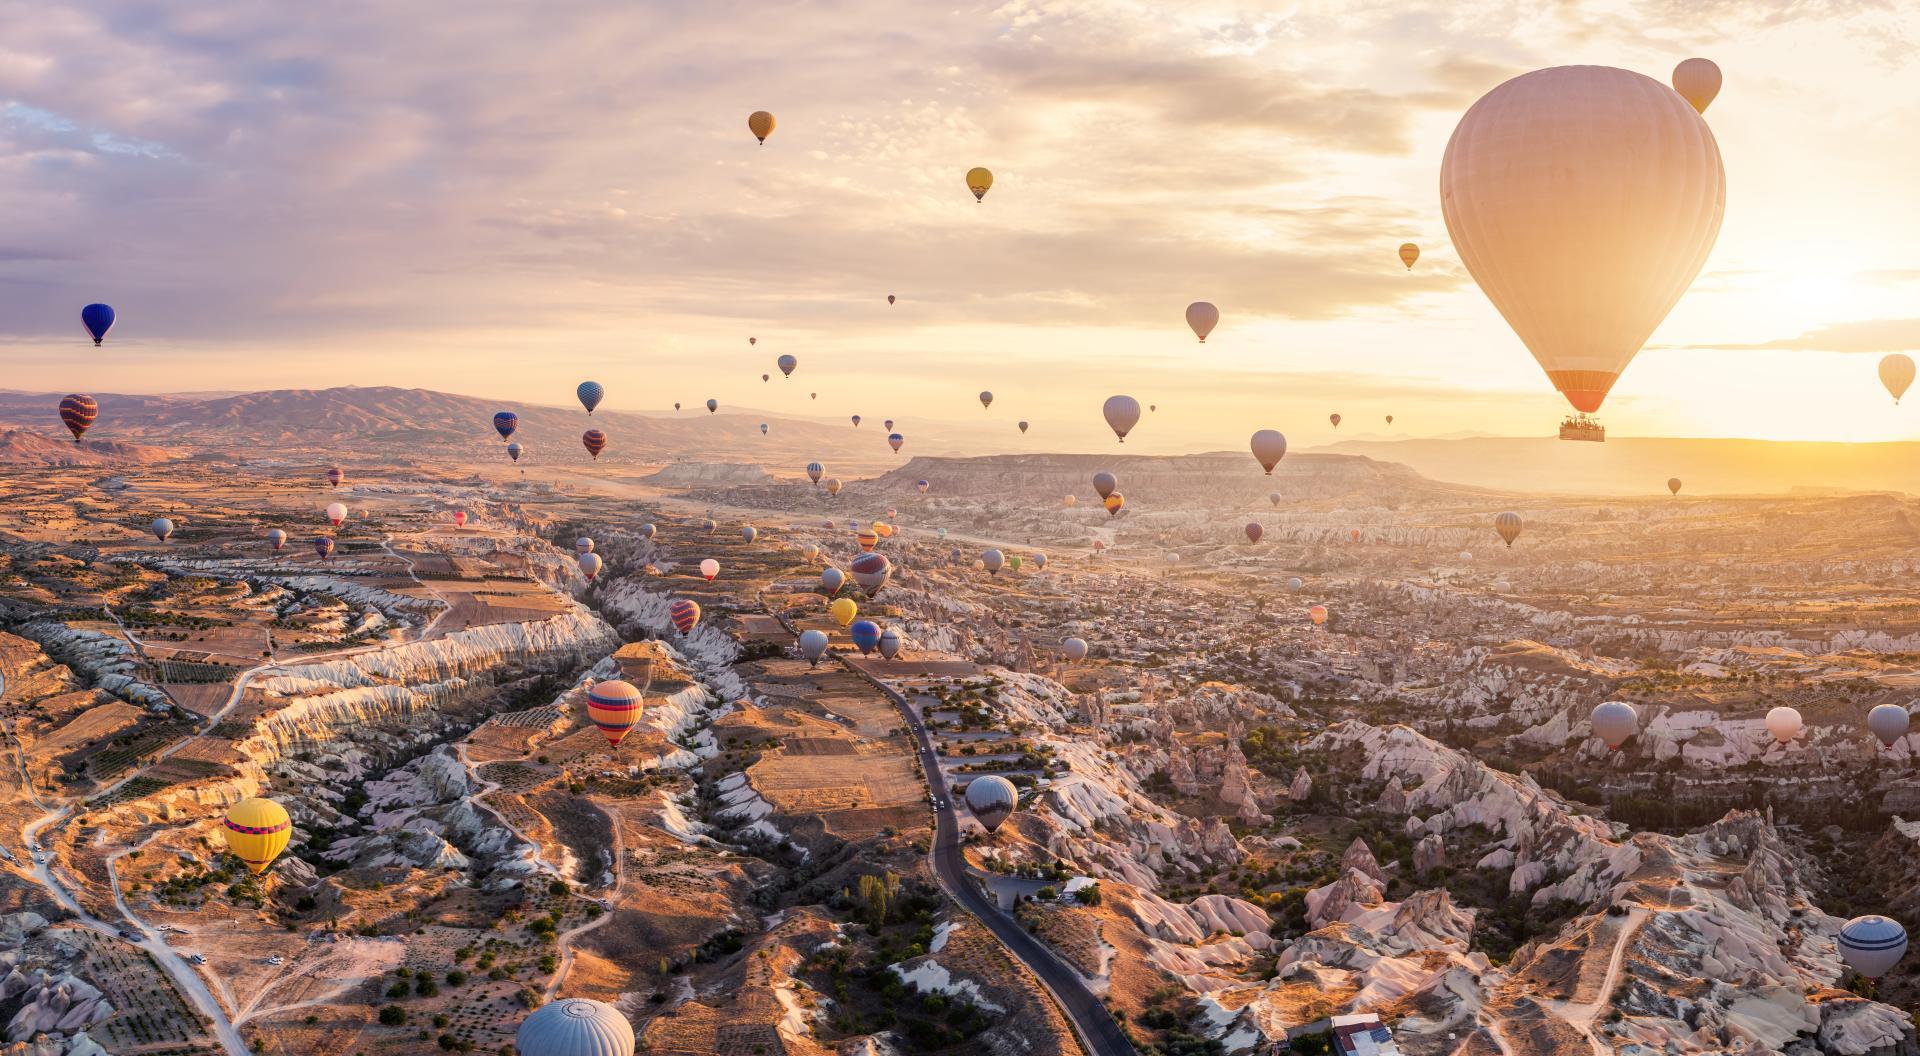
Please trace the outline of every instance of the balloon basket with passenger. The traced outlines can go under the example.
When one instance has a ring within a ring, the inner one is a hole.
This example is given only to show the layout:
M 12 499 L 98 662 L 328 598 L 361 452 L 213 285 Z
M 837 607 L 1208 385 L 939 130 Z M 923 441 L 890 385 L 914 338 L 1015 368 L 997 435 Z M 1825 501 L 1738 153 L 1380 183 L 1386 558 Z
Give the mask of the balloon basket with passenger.
M 1606 433 L 1603 425 L 1596 419 L 1582 413 L 1565 417 L 1559 427 L 1559 438 L 1563 440 L 1598 442 L 1604 442 Z

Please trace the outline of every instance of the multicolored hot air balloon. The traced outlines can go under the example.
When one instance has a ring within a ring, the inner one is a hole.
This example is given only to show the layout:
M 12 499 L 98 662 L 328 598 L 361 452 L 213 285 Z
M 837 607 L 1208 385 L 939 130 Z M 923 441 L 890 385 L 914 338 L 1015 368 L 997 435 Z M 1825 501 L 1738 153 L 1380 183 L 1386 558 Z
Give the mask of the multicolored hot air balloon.
M 1103 405 L 1103 415 L 1108 425 L 1115 433 L 1121 443 L 1142 417 L 1139 402 L 1130 396 L 1116 395 L 1108 398 Z
M 983 201 L 984 196 L 991 187 L 993 182 L 993 175 L 986 167 L 974 167 L 967 172 L 965 179 L 967 187 L 975 196 L 977 202 Z
M 337 467 L 331 467 L 325 471 L 325 477 L 330 487 L 339 487 L 344 481 L 344 471 Z
M 1286 454 L 1287 444 L 1285 436 L 1276 430 L 1262 429 L 1253 434 L 1251 441 L 1251 451 L 1267 475 L 1271 475 L 1273 469 Z
M 867 552 L 857 555 L 851 562 L 849 567 L 853 578 L 869 598 L 873 598 L 889 581 L 892 571 L 891 564 L 886 556 L 878 553 Z
M 898 452 L 904 444 L 904 436 L 896 431 L 887 437 L 887 442 L 894 452 Z
M 1123 494 L 1117 491 L 1105 497 L 1103 504 L 1110 516 L 1116 516 L 1124 508 L 1126 500 Z
M 586 551 L 577 554 L 577 561 L 584 577 L 588 583 L 594 583 L 604 564 L 603 560 L 597 553 Z
M 333 538 L 326 536 L 316 536 L 311 544 L 318 557 L 324 560 L 329 559 L 335 547 L 335 542 Z
M 1522 531 L 1523 523 L 1519 515 L 1512 512 L 1503 512 L 1496 516 L 1494 523 L 1496 532 L 1509 548 Z
M 578 399 L 590 416 L 603 399 L 605 392 L 604 387 L 595 381 L 584 381 L 577 386 L 576 393 Z
M 272 548 L 276 553 L 282 549 L 288 537 L 285 531 L 277 528 L 267 531 L 266 538 Z
M 518 418 L 516 413 L 508 411 L 501 411 L 494 414 L 492 421 L 494 427 L 503 441 L 509 439 L 516 430 L 518 425 Z
M 1597 412 L 1617 379 L 1700 271 L 1717 238 L 1725 206 L 1725 176 L 1715 138 L 1692 104 L 1648 77 L 1622 69 L 1583 64 L 1542 69 L 1510 79 L 1483 96 L 1460 120 L 1442 158 L 1440 185 L 1444 221 L 1462 262 L 1572 406 L 1584 415 Z
M 1258 521 L 1250 521 L 1245 526 L 1244 531 L 1250 543 L 1258 543 L 1264 533 L 1264 528 Z
M 1011 782 L 997 775 L 986 775 L 973 778 L 962 793 L 962 797 L 976 820 L 991 834 L 1018 808 L 1018 794 Z
M 610 746 L 618 746 L 639 722 L 643 711 L 643 690 L 624 680 L 612 679 L 594 683 L 589 689 L 586 698 L 587 719 L 603 734 Z
M 1211 302 L 1197 301 L 1190 304 L 1185 311 L 1186 322 L 1196 335 L 1200 343 L 1205 343 L 1207 337 L 1216 326 L 1220 317 L 1219 311 Z
M 271 799 L 251 797 L 240 800 L 228 809 L 224 819 L 222 829 L 228 851 L 241 860 L 253 875 L 262 875 L 289 844 L 292 828 L 289 815 L 281 805 Z
M 897 628 L 889 626 L 883 630 L 878 643 L 878 650 L 884 659 L 891 660 L 896 659 L 902 651 L 905 641 L 904 637 Z
M 638 533 L 643 540 L 650 540 L 654 538 L 657 532 L 656 526 L 650 522 L 643 524 L 640 528 Z
M 863 656 L 870 654 L 877 645 L 880 637 L 880 627 L 872 621 L 865 619 L 857 619 L 847 628 L 850 639 Z
M 755 135 L 759 143 L 763 146 L 768 136 L 775 130 L 776 120 L 771 113 L 764 111 L 755 111 L 749 115 L 748 124 L 751 133 Z
M 1722 74 L 1717 64 L 1708 59 L 1695 57 L 1683 60 L 1672 72 L 1671 81 L 1675 90 L 1692 105 L 1697 112 L 1702 114 L 1716 97 L 1722 86 Z
M 1914 380 L 1916 375 L 1915 362 L 1908 356 L 1901 353 L 1895 353 L 1883 357 L 1878 366 L 1878 373 L 1883 385 L 1893 398 L 1896 405 Z
M 876 530 L 869 529 L 861 529 L 856 534 L 856 540 L 863 553 L 872 551 L 879 541 L 880 537 Z
M 858 608 L 854 599 L 842 597 L 833 601 L 829 607 L 829 616 L 842 628 L 849 626 L 857 614 Z
M 607 437 L 600 429 L 588 429 L 582 435 L 582 443 L 584 448 L 588 450 L 593 459 L 597 461 L 598 455 L 607 447 Z
M 1308 614 L 1314 626 L 1323 626 L 1329 618 L 1329 610 L 1325 605 L 1317 604 L 1309 607 Z
M 798 645 L 801 655 L 809 661 L 810 666 L 817 666 L 818 661 L 826 652 L 830 643 L 829 635 L 817 629 L 808 629 L 799 636 Z
M 59 405 L 60 418 L 73 435 L 76 445 L 80 444 L 82 436 L 97 418 L 99 405 L 91 395 L 77 393 L 68 395 L 62 399 Z
M 327 505 L 324 510 L 325 515 L 334 527 L 339 527 L 344 521 L 348 514 L 348 509 L 343 503 L 335 502 Z
M 790 354 L 784 354 L 776 358 L 776 362 L 779 370 L 789 378 L 797 366 L 797 358 Z
M 681 635 L 688 635 L 695 629 L 701 618 L 701 608 L 695 601 L 685 598 L 677 598 L 670 605 L 670 619 Z
M 110 306 L 103 303 L 93 303 L 83 307 L 81 314 L 83 325 L 97 347 L 101 345 L 108 331 L 116 320 L 115 312 Z
M 824 472 L 824 467 L 819 462 L 810 462 L 805 469 L 806 474 L 812 483 L 818 487 Z

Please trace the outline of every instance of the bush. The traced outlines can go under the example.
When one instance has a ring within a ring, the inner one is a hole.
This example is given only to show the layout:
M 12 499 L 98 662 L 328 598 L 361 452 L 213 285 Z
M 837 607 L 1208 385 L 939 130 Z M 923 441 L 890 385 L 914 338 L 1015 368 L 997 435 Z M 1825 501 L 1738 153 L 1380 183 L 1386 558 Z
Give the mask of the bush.
M 391 1026 L 401 1026 L 407 1022 L 408 1016 L 406 1010 L 397 1005 L 388 1005 L 379 1012 L 379 1022 L 384 1025 Z

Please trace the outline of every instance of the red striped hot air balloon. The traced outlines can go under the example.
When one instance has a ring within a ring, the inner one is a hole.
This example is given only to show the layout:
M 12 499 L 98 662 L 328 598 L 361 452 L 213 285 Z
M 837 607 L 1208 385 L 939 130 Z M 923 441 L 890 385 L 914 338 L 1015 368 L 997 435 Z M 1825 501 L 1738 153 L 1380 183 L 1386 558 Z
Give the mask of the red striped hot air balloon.
M 677 630 L 683 635 L 689 634 L 699 623 L 701 616 L 700 606 L 691 599 L 681 598 L 673 601 L 670 606 L 670 617 Z
M 89 395 L 76 393 L 64 397 L 59 405 L 59 413 L 63 422 L 73 435 L 76 444 L 81 443 L 82 436 L 95 420 L 98 413 L 97 401 Z
M 583 433 L 582 444 L 596 461 L 598 456 L 606 447 L 607 439 L 604 433 L 598 429 L 589 429 Z
M 617 679 L 598 682 L 589 689 L 587 696 L 587 717 L 607 739 L 611 746 L 617 746 L 638 723 L 642 714 L 643 700 L 642 691 L 626 681 Z

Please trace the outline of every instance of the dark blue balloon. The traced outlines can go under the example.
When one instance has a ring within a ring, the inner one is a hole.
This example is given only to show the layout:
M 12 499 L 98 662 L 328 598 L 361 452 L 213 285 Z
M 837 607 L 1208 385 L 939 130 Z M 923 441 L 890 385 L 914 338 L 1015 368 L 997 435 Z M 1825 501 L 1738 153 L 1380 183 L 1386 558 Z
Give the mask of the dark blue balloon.
M 507 411 L 500 411 L 493 416 L 493 425 L 503 440 L 509 438 L 517 428 L 518 420 L 516 413 Z
M 848 631 L 851 640 L 863 655 L 870 654 L 877 645 L 882 632 L 875 622 L 865 619 L 857 619 L 849 626 Z
M 103 303 L 93 303 L 84 307 L 81 313 L 83 324 L 93 339 L 96 346 L 101 345 L 108 331 L 115 321 L 115 313 L 111 307 Z

